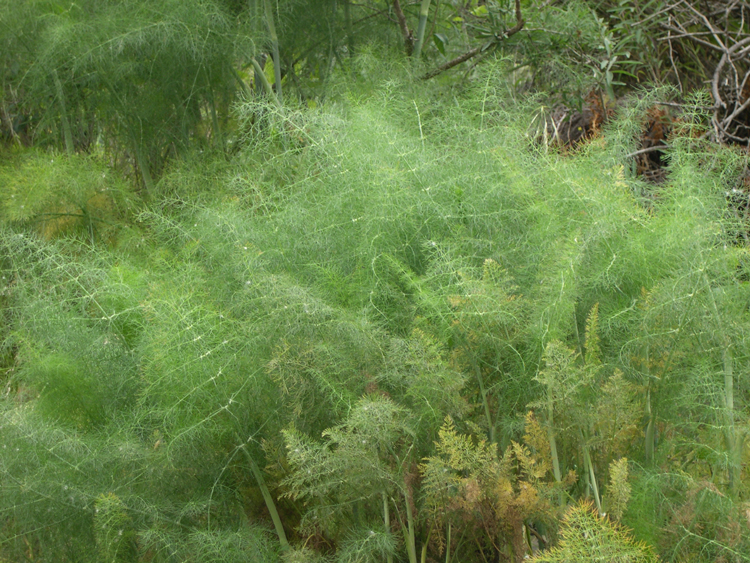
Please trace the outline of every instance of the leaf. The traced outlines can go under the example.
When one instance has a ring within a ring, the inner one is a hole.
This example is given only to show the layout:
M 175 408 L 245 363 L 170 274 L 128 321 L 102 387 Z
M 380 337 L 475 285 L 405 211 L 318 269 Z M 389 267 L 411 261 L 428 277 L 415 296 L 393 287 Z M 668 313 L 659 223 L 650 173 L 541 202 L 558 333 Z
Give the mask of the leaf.
M 438 50 L 441 54 L 445 55 L 445 48 L 448 43 L 448 39 L 446 35 L 439 33 L 434 33 L 433 36 L 433 41 L 436 46 Z

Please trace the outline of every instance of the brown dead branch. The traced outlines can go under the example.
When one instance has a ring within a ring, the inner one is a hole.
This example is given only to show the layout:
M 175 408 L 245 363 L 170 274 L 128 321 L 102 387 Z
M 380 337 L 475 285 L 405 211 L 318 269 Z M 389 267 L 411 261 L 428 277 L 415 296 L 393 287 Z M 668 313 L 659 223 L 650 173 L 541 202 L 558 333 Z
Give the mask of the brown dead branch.
M 750 6 L 747 2 L 735 0 L 708 0 L 698 3 L 687 0 L 680 0 L 667 6 L 670 18 L 660 26 L 667 34 L 658 40 L 669 42 L 670 58 L 677 80 L 681 83 L 672 49 L 674 45 L 684 41 L 690 42 L 703 49 L 704 61 L 715 65 L 708 81 L 714 102 L 712 121 L 714 141 L 750 145 L 750 33 L 746 32 L 745 23 L 750 16 Z

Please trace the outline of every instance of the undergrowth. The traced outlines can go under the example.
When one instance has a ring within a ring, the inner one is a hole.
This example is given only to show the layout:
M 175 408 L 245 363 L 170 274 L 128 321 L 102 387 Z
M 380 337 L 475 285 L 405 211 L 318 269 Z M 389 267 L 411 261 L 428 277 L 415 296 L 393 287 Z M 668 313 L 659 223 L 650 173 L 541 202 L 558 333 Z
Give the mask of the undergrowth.
M 747 250 L 725 196 L 746 165 L 742 153 L 709 145 L 691 135 L 673 141 L 667 183 L 653 188 L 631 175 L 628 160 L 647 101 L 635 102 L 608 131 L 564 156 L 525 135 L 534 105 L 512 109 L 490 70 L 481 87 L 444 102 L 439 95 L 417 94 L 393 77 L 369 96 L 338 96 L 320 109 L 281 109 L 250 103 L 236 107 L 239 122 L 271 133 L 240 135 L 232 158 L 208 153 L 173 161 L 145 204 L 97 160 L 38 153 L 21 156 L 2 169 L 2 399 L 0 403 L 0 557 L 10 561 L 404 561 L 565 560 L 567 551 L 588 552 L 579 530 L 589 526 L 601 552 L 651 562 L 653 546 L 665 561 L 745 561 L 750 550 L 745 510 L 747 403 Z

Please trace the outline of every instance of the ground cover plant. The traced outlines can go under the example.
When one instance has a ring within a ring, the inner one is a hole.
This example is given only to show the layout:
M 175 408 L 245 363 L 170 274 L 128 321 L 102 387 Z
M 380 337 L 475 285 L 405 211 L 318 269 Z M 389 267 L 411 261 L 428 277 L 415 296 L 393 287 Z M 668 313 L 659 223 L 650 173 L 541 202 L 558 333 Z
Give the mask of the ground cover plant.
M 384 562 L 657 561 L 741 562 L 750 560 L 750 500 L 748 496 L 748 332 L 750 316 L 746 128 L 746 7 L 743 3 L 589 2 L 288 2 L 215 0 L 54 3 L 11 1 L 0 10 L 0 173 L 0 561 L 87 562 Z M 627 90 L 650 79 L 652 89 Z
M 210 152 L 172 161 L 145 204 L 136 189 L 97 157 L 8 152 L 2 167 L 3 444 L 0 453 L 0 557 L 9 561 L 522 561 L 560 561 L 590 557 L 640 561 L 746 561 L 750 552 L 746 498 L 748 263 L 745 226 L 726 198 L 744 174 L 744 154 L 700 140 L 702 97 L 687 108 L 682 134 L 672 140 L 667 181 L 656 188 L 633 175 L 630 161 L 647 108 L 663 91 L 630 103 L 604 133 L 565 156 L 527 135 L 534 107 L 511 107 L 499 67 L 448 103 L 429 91 L 414 88 L 398 67 L 366 97 L 357 90 L 313 111 L 249 101 L 236 107 L 239 148 L 231 158 Z

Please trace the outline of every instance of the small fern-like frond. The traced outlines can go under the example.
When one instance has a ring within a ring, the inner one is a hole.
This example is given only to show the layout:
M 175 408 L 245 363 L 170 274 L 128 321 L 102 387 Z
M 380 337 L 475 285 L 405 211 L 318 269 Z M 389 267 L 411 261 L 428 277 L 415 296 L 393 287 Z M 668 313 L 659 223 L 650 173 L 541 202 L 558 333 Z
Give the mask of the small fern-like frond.
M 583 502 L 570 508 L 563 522 L 560 544 L 555 548 L 539 554 L 531 560 L 535 563 L 562 563 L 596 561 L 620 561 L 630 563 L 656 563 L 659 559 L 646 544 L 634 540 L 629 531 L 610 521 L 605 517 L 599 516 L 591 503 Z
M 586 319 L 585 336 L 585 354 L 586 363 L 590 365 L 595 365 L 601 363 L 601 355 L 600 340 L 598 332 L 599 330 L 599 303 L 596 303 L 591 309 Z

